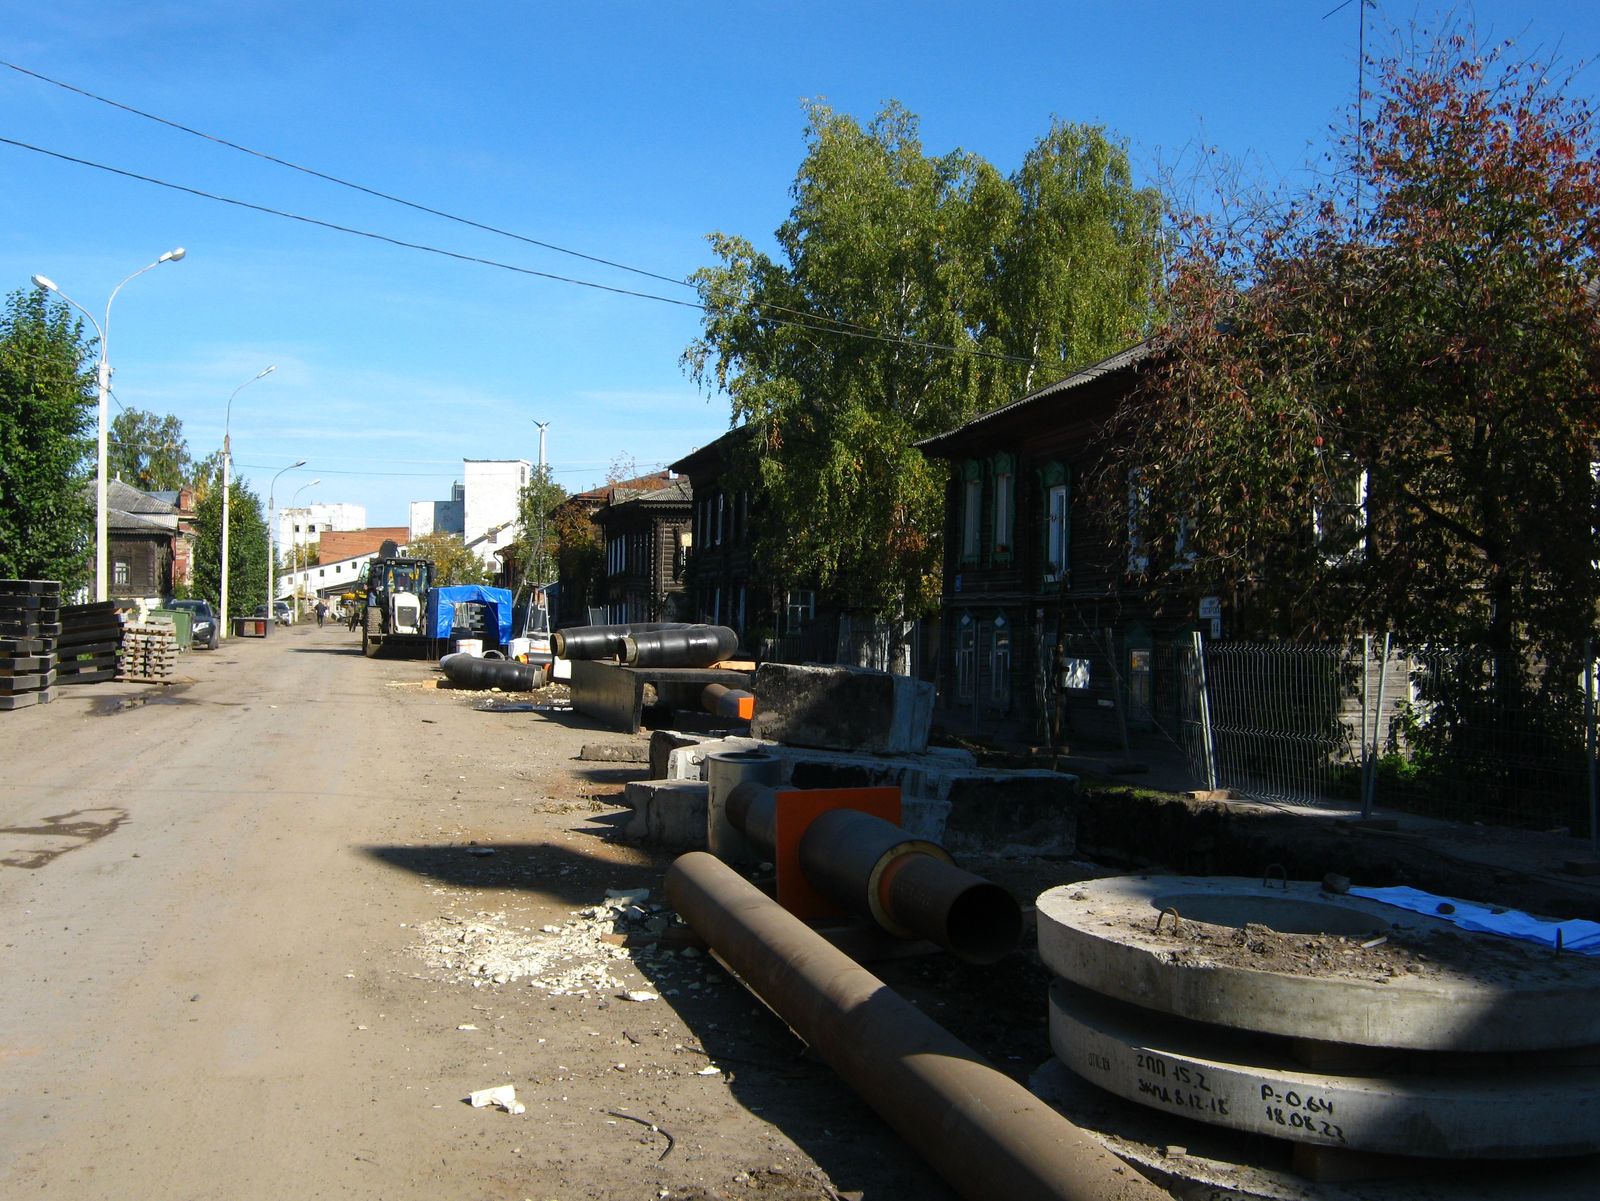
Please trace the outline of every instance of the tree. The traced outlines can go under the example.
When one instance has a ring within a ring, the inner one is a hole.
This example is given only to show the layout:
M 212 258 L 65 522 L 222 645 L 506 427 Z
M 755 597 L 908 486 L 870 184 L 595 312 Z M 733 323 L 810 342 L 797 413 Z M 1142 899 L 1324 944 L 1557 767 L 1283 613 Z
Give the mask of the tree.
M 524 566 L 524 577 L 531 582 L 546 583 L 551 581 L 558 559 L 559 539 L 551 514 L 567 497 L 567 491 L 553 479 L 552 469 L 548 465 L 535 468 L 519 495 L 517 522 L 519 533 L 514 545 L 516 561 Z
M 260 498 L 246 486 L 231 480 L 229 492 L 229 602 L 232 616 L 250 614 L 267 601 L 268 528 Z M 205 599 L 220 609 L 222 493 L 218 485 L 197 502 L 194 521 L 195 535 L 192 594 Z
M 92 494 L 94 386 L 92 345 L 64 304 L 52 301 L 42 289 L 10 293 L 0 320 L 0 577 L 57 579 L 70 591 L 87 582 L 94 527 Z
M 408 554 L 413 558 L 431 560 L 434 565 L 434 584 L 440 586 L 463 584 L 486 584 L 488 577 L 484 565 L 477 555 L 466 547 L 460 535 L 442 531 L 436 531 L 413 539 L 408 546 Z
M 978 156 L 958 150 L 935 158 L 922 152 L 915 116 L 892 103 L 867 128 L 818 104 L 810 107 L 806 152 L 794 185 L 794 210 L 776 234 L 783 259 L 772 259 L 744 239 L 718 233 L 709 239 L 719 263 L 695 273 L 705 312 L 702 336 L 685 351 L 684 366 L 702 385 L 727 391 L 734 421 L 753 429 L 742 473 L 766 498 L 759 553 L 779 582 L 797 586 L 819 582 L 854 608 L 883 615 L 916 616 L 937 597 L 938 542 L 946 468 L 926 461 L 911 444 L 1009 400 L 1033 384 L 1123 347 L 1144 332 L 1157 275 L 1160 207 L 1153 193 L 1133 187 L 1126 152 L 1100 129 L 1056 123 L 1009 181 Z
M 1386 626 L 1410 640 L 1484 649 L 1502 698 L 1516 695 L 1538 674 L 1563 688 L 1573 677 L 1600 598 L 1594 464 L 1600 439 L 1600 345 L 1595 292 L 1600 250 L 1600 168 L 1591 106 L 1566 93 L 1552 65 L 1514 56 L 1509 43 L 1485 52 L 1455 34 L 1436 40 L 1420 58 L 1379 63 L 1375 116 L 1340 142 L 1338 167 L 1282 213 L 1268 215 L 1244 233 L 1192 218 L 1171 275 L 1171 326 L 1161 340 L 1166 367 L 1121 415 L 1103 495 L 1127 496 L 1126 474 L 1135 470 L 1153 563 L 1171 562 L 1179 522 L 1203 585 L 1244 584 L 1255 601 L 1246 618 L 1258 630 L 1310 634 Z
M 222 451 L 214 451 L 192 464 L 186 481 L 194 491 L 196 503 L 200 502 L 212 490 L 221 487 L 222 471 Z
M 191 480 L 193 464 L 180 419 L 170 414 L 165 415 L 129 408 L 115 415 L 109 431 L 107 461 L 110 475 L 144 491 L 175 491 Z

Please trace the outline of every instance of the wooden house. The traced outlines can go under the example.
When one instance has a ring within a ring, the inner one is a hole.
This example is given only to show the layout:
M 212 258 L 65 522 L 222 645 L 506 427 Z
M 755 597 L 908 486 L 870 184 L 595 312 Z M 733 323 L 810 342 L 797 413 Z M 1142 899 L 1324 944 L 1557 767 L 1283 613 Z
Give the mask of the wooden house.
M 741 645 L 751 655 L 788 662 L 832 661 L 836 653 L 839 609 L 816 587 L 792 588 L 775 583 L 761 561 L 759 544 L 764 507 L 759 494 L 740 484 L 735 459 L 748 432 L 740 426 L 670 465 L 670 469 L 687 477 L 692 485 L 693 523 L 688 565 L 688 583 L 693 619 L 731 627 L 740 635 Z
M 948 729 L 1029 743 L 1072 742 L 1124 748 L 1140 733 L 1177 720 L 1178 656 L 1212 606 L 1198 600 L 1162 601 L 1147 583 L 1152 566 L 1137 544 L 1105 526 L 1105 506 L 1090 506 L 1086 490 L 1100 465 L 1094 443 L 1103 425 L 1150 365 L 1149 346 L 1143 343 L 917 445 L 924 454 L 949 461 L 938 674 L 938 717 Z
M 685 580 L 691 522 L 691 493 L 688 479 L 675 479 L 663 486 L 632 489 L 616 485 L 610 490 L 610 501 L 595 511 L 592 519 L 600 528 L 605 563 L 601 594 L 609 623 L 690 620 Z

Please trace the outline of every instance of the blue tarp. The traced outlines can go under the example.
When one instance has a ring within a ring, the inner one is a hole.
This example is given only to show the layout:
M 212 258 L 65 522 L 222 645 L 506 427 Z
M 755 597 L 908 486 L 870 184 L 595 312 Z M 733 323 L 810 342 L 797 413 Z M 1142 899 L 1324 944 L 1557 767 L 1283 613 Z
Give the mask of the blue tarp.
M 491 614 L 485 624 L 485 639 L 503 647 L 511 641 L 513 596 L 508 589 L 471 585 L 459 585 L 432 588 L 429 593 L 427 630 L 430 637 L 437 639 L 449 639 L 454 636 L 456 605 L 471 603 L 491 606 Z

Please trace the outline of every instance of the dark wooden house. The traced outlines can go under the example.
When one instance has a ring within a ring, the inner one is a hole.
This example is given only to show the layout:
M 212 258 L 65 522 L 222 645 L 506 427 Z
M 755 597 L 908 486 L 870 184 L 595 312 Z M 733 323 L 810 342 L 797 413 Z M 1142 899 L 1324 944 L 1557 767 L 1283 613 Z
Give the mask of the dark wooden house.
M 686 476 L 692 484 L 693 522 L 687 580 L 694 619 L 734 628 L 748 654 L 785 661 L 832 660 L 836 651 L 838 609 L 817 587 L 791 588 L 775 583 L 762 564 L 758 542 L 765 508 L 759 494 L 739 485 L 735 459 L 748 432 L 740 426 L 670 465 L 672 470 Z
M 192 578 L 192 493 L 186 488 L 177 493 L 149 493 L 114 478 L 107 483 L 107 533 L 108 593 L 113 599 L 169 598 L 176 584 L 187 584 Z
M 691 493 L 688 479 L 676 479 L 662 487 L 635 489 L 612 487 L 609 502 L 595 511 L 592 520 L 600 527 L 604 559 L 602 594 L 608 623 L 691 620 L 685 582 L 691 523 Z
M 1143 343 L 917 445 L 923 453 L 949 461 L 938 678 L 938 714 L 948 729 L 1045 745 L 1059 732 L 1062 741 L 1113 747 L 1177 720 L 1178 657 L 1211 606 L 1192 601 L 1160 601 L 1147 582 L 1156 567 L 1123 530 L 1107 529 L 1104 513 L 1119 506 L 1090 505 L 1087 491 L 1100 463 L 1094 445 L 1101 427 L 1151 363 Z

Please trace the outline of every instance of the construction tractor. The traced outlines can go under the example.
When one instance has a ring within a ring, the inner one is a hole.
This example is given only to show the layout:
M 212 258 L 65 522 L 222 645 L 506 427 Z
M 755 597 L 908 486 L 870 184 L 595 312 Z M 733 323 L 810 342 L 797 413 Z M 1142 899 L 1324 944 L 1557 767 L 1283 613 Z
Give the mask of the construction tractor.
M 433 582 L 434 566 L 430 560 L 411 558 L 401 554 L 395 543 L 387 540 L 366 569 L 365 604 L 362 623 L 362 652 L 369 658 L 376 657 L 386 645 L 393 649 L 426 650 L 429 640 L 426 626 L 428 595 Z

